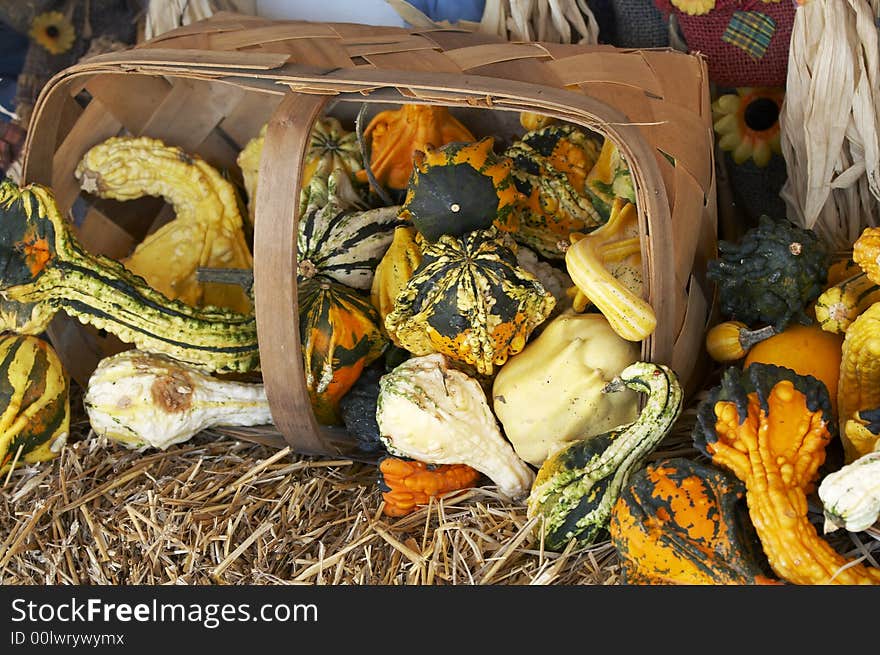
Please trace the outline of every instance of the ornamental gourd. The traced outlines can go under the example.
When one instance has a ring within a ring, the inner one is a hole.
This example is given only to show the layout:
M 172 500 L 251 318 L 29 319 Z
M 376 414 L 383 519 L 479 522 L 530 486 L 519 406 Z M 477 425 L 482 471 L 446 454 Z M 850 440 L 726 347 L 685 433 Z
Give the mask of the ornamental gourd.
M 175 218 L 147 236 L 122 263 L 133 273 L 142 277 L 153 287 L 171 299 L 178 299 L 194 306 L 219 306 L 243 313 L 253 312 L 251 300 L 239 286 L 199 281 L 197 275 L 198 268 L 252 269 L 253 259 L 244 235 L 242 218 L 235 189 L 216 169 L 199 157 L 152 137 L 110 137 L 88 150 L 77 165 L 75 175 L 84 190 L 100 197 L 123 201 L 148 196 L 162 197 L 174 208 Z
M 673 457 L 655 462 L 632 474 L 613 508 L 609 522 L 610 539 L 620 558 L 626 584 L 741 585 L 774 583 L 754 528 L 751 524 L 745 501 L 745 486 L 729 472 L 682 457 Z
M 572 245 L 566 250 L 565 257 L 566 269 L 578 290 L 596 306 L 620 336 L 631 341 L 641 341 L 654 332 L 657 322 L 656 314 L 651 304 L 641 296 L 641 258 L 638 256 L 638 266 L 632 261 L 625 263 L 640 247 L 638 235 L 632 237 L 632 226 L 628 231 L 621 226 L 627 223 L 624 217 L 628 214 L 633 218 L 628 222 L 633 223 L 635 216 L 635 206 L 614 202 L 616 212 L 609 221 L 611 234 L 606 234 L 604 228 L 596 229 L 601 234 L 572 235 Z
M 379 112 L 370 120 L 363 133 L 365 144 L 369 142 L 369 167 L 378 184 L 400 192 L 406 189 L 413 171 L 413 156 L 416 151 L 425 151 L 428 147 L 437 148 L 452 142 L 472 142 L 476 140 L 472 133 L 444 106 L 407 103 L 397 108 Z M 357 172 L 357 180 L 367 182 L 366 170 Z
M 68 437 L 70 424 L 69 379 L 57 354 L 50 344 L 37 336 L 3 333 L 0 337 L 0 371 L 2 378 L 0 389 L 0 474 L 4 474 L 12 468 L 23 464 L 47 461 L 58 456 Z
M 339 168 L 330 174 L 327 180 L 326 196 L 313 190 L 312 196 L 322 196 L 317 203 L 309 202 L 298 223 L 298 279 L 302 280 L 321 275 L 356 289 L 369 290 L 372 284 L 374 271 L 391 243 L 395 228 L 404 222 L 398 218 L 399 205 L 369 209 L 353 203 L 356 196 L 347 174 Z M 312 187 L 324 183 L 320 180 L 314 180 Z
M 97 435 L 104 436 L 129 448 L 148 446 L 164 450 L 171 446 L 188 440 L 199 432 L 213 427 L 266 425 L 273 423 L 264 386 L 260 384 L 217 379 L 163 355 L 151 354 L 132 349 L 102 359 L 89 379 L 83 402 L 91 427 Z
M 383 515 L 397 517 L 408 515 L 416 510 L 418 506 L 428 504 L 434 498 L 472 487 L 478 482 L 481 476 L 480 472 L 465 464 L 449 464 L 431 465 L 408 459 L 386 456 L 379 463 L 379 484 L 384 502 Z
M 378 325 L 378 315 L 366 296 L 353 289 L 325 277 L 317 276 L 298 283 L 300 335 L 307 388 L 316 419 L 323 424 L 343 424 L 339 409 L 339 401 L 351 388 L 364 369 L 384 352 L 389 342 Z
M 493 409 L 504 429 L 505 435 L 521 458 L 535 466 L 540 466 L 552 452 L 573 441 L 588 438 L 636 420 L 641 395 L 631 389 L 623 389 L 615 393 L 605 393 L 603 389 L 614 377 L 640 358 L 638 345 L 619 337 L 600 313 L 583 314 L 565 313 L 547 322 L 539 336 L 530 340 L 522 352 L 513 356 L 501 368 L 493 381 L 492 390 Z
M 438 148 L 427 147 L 414 153 L 414 166 L 403 205 L 402 217 L 411 220 L 415 228 L 429 241 L 435 241 L 442 235 L 461 236 L 474 230 L 486 229 L 494 225 L 505 231 L 515 231 L 514 205 L 518 195 L 511 172 L 511 161 L 506 157 L 494 154 L 494 137 L 487 137 L 472 143 L 453 142 Z
M 837 283 L 825 289 L 815 302 L 814 309 L 816 319 L 823 330 L 836 334 L 845 333 L 857 316 L 874 303 L 880 301 L 880 286 L 871 281 L 864 272 L 860 272 Z
M 713 360 L 724 363 L 736 361 L 745 357 L 753 346 L 777 333 L 772 326 L 767 326 L 751 331 L 746 324 L 739 321 L 724 321 L 714 326 L 707 331 L 705 342 L 707 352 Z
M 439 352 L 471 365 L 482 375 L 490 375 L 512 355 L 521 351 L 534 328 L 545 320 L 555 305 L 555 299 L 534 276 L 517 265 L 513 241 L 494 226 L 486 230 L 473 231 L 461 237 L 443 235 L 436 242 L 424 244 L 421 263 L 397 297 L 393 311 L 385 317 L 385 327 L 401 346 L 417 355 Z
M 858 532 L 866 530 L 876 523 L 880 514 L 880 451 L 873 451 L 862 456 L 825 476 L 819 485 L 818 494 L 822 502 L 825 520 L 824 532 L 829 533 L 843 528 L 851 532 Z
M 825 287 L 829 255 L 825 247 L 812 230 L 800 228 L 786 219 L 774 220 L 763 214 L 757 226 L 750 229 L 736 242 L 721 240 L 718 244 L 718 258 L 708 262 L 707 277 L 717 284 L 721 312 L 727 318 L 749 324 L 769 324 L 780 332 L 791 322 L 808 324 L 813 321 L 804 313 L 807 306 L 819 296 Z
M 586 191 L 586 179 L 598 158 L 600 150 L 598 142 L 585 131 L 572 125 L 550 124 L 528 132 L 510 146 L 504 154 L 513 161 L 513 176 L 517 189 L 521 195 L 516 205 L 517 225 L 514 235 L 517 240 L 549 259 L 562 259 L 564 252 L 561 244 L 567 244 L 571 232 L 582 232 L 602 224 L 604 220 L 595 209 Z
M 873 410 L 880 407 L 880 317 L 880 303 L 876 303 L 859 315 L 846 332 L 842 347 L 841 362 L 837 396 L 838 416 L 841 440 L 844 446 L 845 463 L 850 463 L 859 457 L 874 450 L 878 443 L 877 437 L 868 431 L 858 430 L 853 426 L 847 429 L 847 422 L 856 418 L 858 413 Z
M 595 164 L 590 170 L 585 181 L 586 192 L 591 201 L 593 207 L 603 223 L 611 216 L 614 200 L 620 198 L 635 204 L 636 198 L 632 177 L 628 164 L 616 145 L 610 139 L 605 138 L 602 144 L 601 150 Z
M 519 457 L 502 434 L 479 382 L 462 371 L 455 369 L 444 355 L 437 353 L 406 360 L 380 379 L 380 391 L 376 415 L 382 440 L 391 455 L 409 458 L 429 464 L 465 464 L 483 473 L 497 485 L 500 493 L 512 499 L 526 496 L 535 474 Z
M 245 315 L 218 308 L 196 308 L 180 301 L 170 300 L 114 259 L 88 253 L 77 241 L 70 225 L 60 214 L 52 192 L 46 187 L 36 184 L 19 187 L 9 180 L 0 182 L 0 292 L 5 297 L 6 323 L 27 324 L 34 333 L 42 332 L 56 313 L 62 311 L 82 322 L 107 331 L 143 350 L 165 354 L 204 370 L 219 372 L 245 372 L 259 367 L 259 352 L 254 314 Z
M 664 365 L 638 361 L 628 366 L 604 388 L 609 394 L 627 387 L 647 395 L 644 407 L 634 422 L 586 439 L 573 441 L 550 455 L 540 467 L 527 500 L 528 517 L 543 517 L 540 525 L 544 545 L 548 550 L 561 551 L 572 538 L 580 545 L 593 544 L 606 528 L 613 508 L 631 473 L 639 468 L 650 453 L 667 435 L 681 412 L 683 393 L 675 373 Z
M 355 132 L 346 130 L 337 118 L 330 116 L 325 116 L 318 119 L 314 124 L 311 131 L 309 148 L 306 154 L 300 187 L 304 191 L 309 188 L 313 179 L 327 179 L 334 170 L 342 170 L 352 182 L 361 181 L 357 176 L 363 169 L 363 160 Z M 249 222 L 254 223 L 256 193 L 258 184 L 258 173 L 268 125 L 263 125 L 257 136 L 247 142 L 237 158 L 237 163 L 241 170 L 248 201 Z M 305 206 L 301 191 L 301 209 Z
M 815 490 L 819 468 L 825 462 L 826 448 L 836 430 L 827 389 L 822 382 L 811 376 L 802 376 L 785 367 L 755 362 L 744 371 L 732 366 L 723 372 L 721 384 L 713 388 L 697 408 L 697 420 L 693 434 L 694 446 L 716 465 L 732 472 L 745 484 L 749 514 L 772 570 L 780 579 L 796 584 L 880 584 L 880 570 L 847 560 L 819 535 L 808 517 L 808 495 Z
M 383 329 L 385 317 L 393 311 L 397 296 L 406 285 L 420 264 L 422 259 L 421 248 L 417 240 L 417 232 L 413 226 L 397 226 L 394 231 L 392 241 L 375 270 L 371 290 L 371 302 L 378 311 Z M 397 345 L 395 334 L 390 334 L 391 340 Z

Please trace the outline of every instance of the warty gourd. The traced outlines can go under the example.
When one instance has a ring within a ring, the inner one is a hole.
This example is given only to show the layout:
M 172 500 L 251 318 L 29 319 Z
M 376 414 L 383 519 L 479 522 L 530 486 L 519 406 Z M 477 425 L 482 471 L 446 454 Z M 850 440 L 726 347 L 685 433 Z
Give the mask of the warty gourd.
M 430 464 L 466 464 L 483 473 L 497 485 L 501 493 L 513 499 L 525 496 L 534 478 L 534 473 L 520 458 L 503 436 L 478 381 L 453 367 L 444 355 L 435 353 L 409 359 L 381 378 L 377 412 L 380 436 L 389 453 Z

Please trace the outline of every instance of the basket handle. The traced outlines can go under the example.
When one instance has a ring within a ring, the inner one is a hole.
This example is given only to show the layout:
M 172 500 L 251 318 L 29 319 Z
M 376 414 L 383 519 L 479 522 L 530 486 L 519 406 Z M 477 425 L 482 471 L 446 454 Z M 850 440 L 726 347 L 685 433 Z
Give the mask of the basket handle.
M 301 454 L 335 454 L 340 450 L 325 438 L 315 419 L 306 385 L 299 326 L 297 287 L 297 241 L 300 186 L 312 127 L 327 106 L 328 96 L 296 93 L 289 93 L 282 100 L 269 120 L 258 173 L 254 233 L 254 283 L 255 309 L 262 375 L 274 424 L 294 451 Z

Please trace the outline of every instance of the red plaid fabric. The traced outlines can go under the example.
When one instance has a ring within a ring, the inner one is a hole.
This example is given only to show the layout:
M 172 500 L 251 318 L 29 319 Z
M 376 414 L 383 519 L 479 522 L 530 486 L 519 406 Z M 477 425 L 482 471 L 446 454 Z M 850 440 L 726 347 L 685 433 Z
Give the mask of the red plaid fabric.
M 655 5 L 666 16 L 675 14 L 688 47 L 692 51 L 701 53 L 706 57 L 710 80 L 723 87 L 762 86 L 785 86 L 791 31 L 797 6 L 794 0 L 780 0 L 776 2 L 765 2 L 761 0 L 716 0 L 715 8 L 702 16 L 691 16 L 683 13 L 673 6 L 669 0 L 654 0 Z M 754 49 L 744 48 L 730 37 L 728 29 L 737 12 L 758 12 L 774 22 L 775 29 L 769 39 L 769 43 L 760 57 L 755 57 Z
M 24 129 L 15 123 L 5 122 L 0 122 L 0 173 L 5 172 L 19 155 L 24 144 L 26 133 Z

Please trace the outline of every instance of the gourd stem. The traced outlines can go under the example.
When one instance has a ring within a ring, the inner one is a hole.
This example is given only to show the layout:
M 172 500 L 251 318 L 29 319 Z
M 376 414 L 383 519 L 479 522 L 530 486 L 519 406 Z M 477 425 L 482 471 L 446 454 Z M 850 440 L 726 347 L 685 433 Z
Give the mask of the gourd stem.
M 373 172 L 370 161 L 370 153 L 366 145 L 363 122 L 366 113 L 367 103 L 363 103 L 356 117 L 355 126 L 357 141 L 361 151 L 364 168 L 364 171 L 368 179 L 370 186 L 377 194 L 385 205 L 392 205 L 396 204 L 385 189 L 380 185 Z
M 777 334 L 777 330 L 772 326 L 766 326 L 756 330 L 740 330 L 738 340 L 744 351 L 746 352 L 756 344 L 769 338 Z

